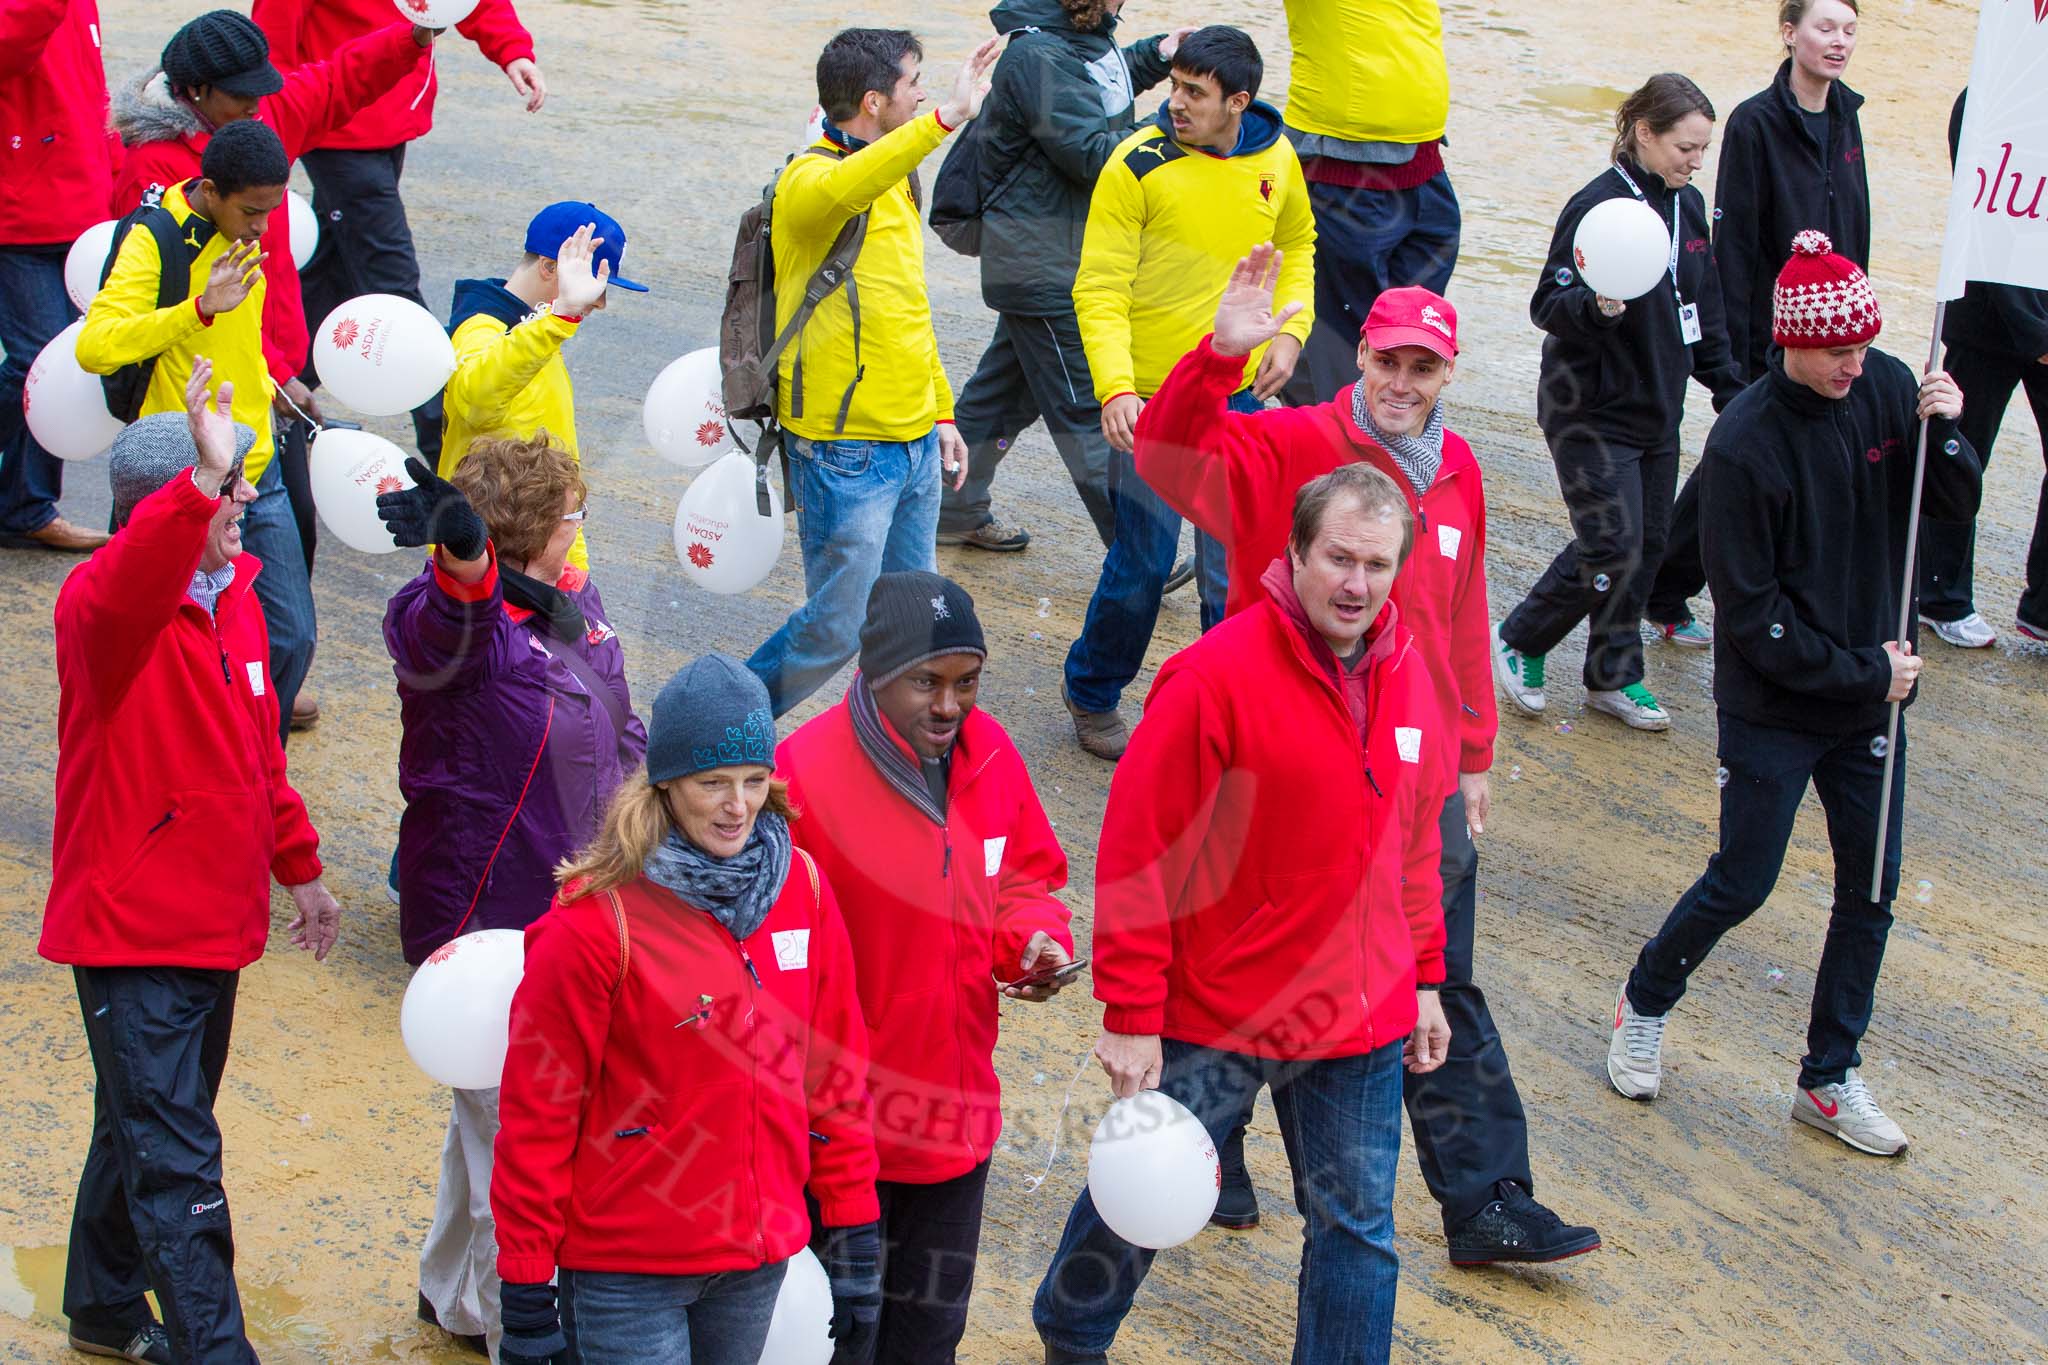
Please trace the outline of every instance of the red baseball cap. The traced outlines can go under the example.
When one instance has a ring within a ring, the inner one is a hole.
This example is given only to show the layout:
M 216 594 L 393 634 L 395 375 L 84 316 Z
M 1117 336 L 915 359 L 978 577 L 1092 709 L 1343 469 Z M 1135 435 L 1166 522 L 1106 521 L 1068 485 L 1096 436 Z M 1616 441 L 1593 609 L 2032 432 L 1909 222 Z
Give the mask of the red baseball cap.
M 1372 306 L 1362 327 L 1362 336 L 1374 350 L 1385 351 L 1404 346 L 1421 346 L 1447 360 L 1455 359 L 1458 351 L 1456 338 L 1457 316 L 1455 308 L 1443 297 L 1422 287 L 1404 287 L 1382 291 Z

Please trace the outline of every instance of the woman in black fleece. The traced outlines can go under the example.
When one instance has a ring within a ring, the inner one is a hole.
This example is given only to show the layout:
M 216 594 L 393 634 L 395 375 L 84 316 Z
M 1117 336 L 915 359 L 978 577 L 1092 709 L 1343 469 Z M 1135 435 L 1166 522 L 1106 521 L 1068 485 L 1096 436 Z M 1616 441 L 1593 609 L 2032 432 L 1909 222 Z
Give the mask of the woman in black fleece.
M 1763 376 L 1772 340 L 1771 296 L 1776 275 L 1790 255 L 1793 236 L 1806 229 L 1820 229 L 1830 238 L 1837 253 L 1868 270 L 1872 219 L 1859 114 L 1864 98 L 1842 81 L 1857 42 L 1858 0 L 1784 0 L 1779 12 L 1779 36 L 1786 55 L 1770 85 L 1737 106 L 1727 120 L 1717 171 L 1712 252 L 1727 314 L 1729 343 L 1743 384 Z M 1688 601 L 1707 584 L 1701 558 L 1697 471 L 1678 494 L 1663 566 L 1653 584 L 1645 614 L 1671 643 L 1703 649 L 1712 643 L 1712 633 L 1695 618 Z
M 1542 714 L 1544 657 L 1583 619 L 1589 622 L 1584 671 L 1588 705 L 1639 729 L 1668 729 L 1669 717 L 1643 684 L 1643 655 L 1637 624 L 1664 548 L 1676 482 L 1679 428 L 1687 379 L 1695 377 L 1724 399 L 1740 389 L 1740 378 L 1728 349 L 1718 282 L 1713 272 L 1705 202 L 1691 185 L 1712 135 L 1714 110 L 1704 94 L 1685 76 L 1667 73 L 1653 77 L 1617 110 L 1613 163 L 1565 205 L 1531 304 L 1532 319 L 1545 331 L 1537 414 L 1555 463 L 1576 535 L 1496 632 L 1495 676 L 1510 705 L 1528 715 Z M 1621 197 L 1639 198 L 1673 231 L 1673 265 L 1650 292 L 1628 303 L 1599 296 L 1578 276 L 1573 247 L 1580 220 L 1595 204 Z

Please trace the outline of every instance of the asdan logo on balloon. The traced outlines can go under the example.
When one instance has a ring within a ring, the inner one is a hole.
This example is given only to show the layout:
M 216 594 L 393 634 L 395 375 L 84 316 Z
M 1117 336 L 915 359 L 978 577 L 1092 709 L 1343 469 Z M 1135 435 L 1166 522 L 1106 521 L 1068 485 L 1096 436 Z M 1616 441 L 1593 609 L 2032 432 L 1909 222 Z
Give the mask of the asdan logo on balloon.
M 342 318 L 334 327 L 332 337 L 334 346 L 340 350 L 347 350 L 352 348 L 359 330 L 358 324 L 351 318 Z
M 693 542 L 689 547 L 687 553 L 690 563 L 700 569 L 709 569 L 714 562 L 715 556 L 709 547 L 700 542 Z

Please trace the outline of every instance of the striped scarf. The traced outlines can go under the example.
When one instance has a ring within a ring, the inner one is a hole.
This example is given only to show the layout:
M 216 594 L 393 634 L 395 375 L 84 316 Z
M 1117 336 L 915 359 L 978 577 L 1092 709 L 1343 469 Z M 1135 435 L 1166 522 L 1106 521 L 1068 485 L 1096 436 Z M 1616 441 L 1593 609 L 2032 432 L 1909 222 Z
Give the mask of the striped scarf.
M 1444 426 L 1440 402 L 1434 406 L 1422 432 L 1418 436 L 1390 435 L 1379 429 L 1370 416 L 1363 382 L 1353 385 L 1353 415 L 1357 425 L 1389 454 L 1407 477 L 1418 498 L 1428 492 L 1439 472 L 1442 460 Z
M 935 802 L 920 769 L 891 739 L 873 696 L 864 676 L 857 673 L 849 690 L 848 703 L 854 733 L 862 749 L 887 783 L 935 824 L 943 828 L 946 823 L 945 815 Z

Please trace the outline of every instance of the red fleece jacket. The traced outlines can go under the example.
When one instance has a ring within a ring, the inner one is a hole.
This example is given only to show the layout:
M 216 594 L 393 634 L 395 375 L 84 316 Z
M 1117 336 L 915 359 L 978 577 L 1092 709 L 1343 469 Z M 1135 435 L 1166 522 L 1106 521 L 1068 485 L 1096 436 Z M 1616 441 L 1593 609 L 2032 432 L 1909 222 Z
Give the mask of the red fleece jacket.
M 106 128 L 108 101 L 96 0 L 5 0 L 0 5 L 0 246 L 66 245 L 103 218 L 118 142 Z
M 93 966 L 171 966 L 237 971 L 261 957 L 270 924 L 270 883 L 300 885 L 321 875 L 317 835 L 286 777 L 262 606 L 251 589 L 261 563 L 244 553 L 212 616 L 187 594 L 217 505 L 182 472 L 141 502 L 112 541 L 72 571 L 59 592 L 54 614 L 59 703 L 52 877 L 38 951 L 53 962 Z
M 526 932 L 525 973 L 512 1004 L 491 1188 L 500 1278 L 509 1283 L 544 1283 L 559 1269 L 692 1276 L 749 1269 L 791 1257 L 810 1240 L 806 1184 L 827 1226 L 857 1226 L 877 1219 L 876 1160 L 866 1093 L 867 1039 L 854 991 L 852 954 L 830 888 L 797 852 L 780 896 L 757 931 L 740 943 L 711 916 L 643 877 L 619 890 L 625 931 L 605 893 L 557 901 Z
M 1068 909 L 1051 893 L 1066 884 L 1068 865 L 1019 753 L 1001 725 L 981 710 L 970 711 L 961 726 L 950 771 L 945 827 L 933 823 L 884 780 L 856 737 L 845 699 L 779 744 L 776 759 L 799 814 L 791 828 L 797 844 L 813 853 L 836 891 L 853 941 L 860 998 L 875 1056 L 870 1075 L 882 1180 L 931 1184 L 963 1175 L 988 1158 L 1001 1129 L 1001 1094 L 992 1059 L 999 1024 L 996 980 L 1014 980 L 1025 943 L 1040 929 L 1073 952 Z M 912 751 L 890 730 L 890 738 L 908 758 Z
M 1490 629 L 1485 579 L 1485 498 L 1477 462 L 1465 440 L 1446 430 L 1442 465 L 1431 489 L 1418 500 L 1398 465 L 1353 420 L 1349 387 L 1325 405 L 1241 414 L 1228 411 L 1227 399 L 1241 384 L 1242 359 L 1217 355 L 1207 337 L 1178 363 L 1142 412 L 1136 431 L 1134 459 L 1140 476 L 1183 516 L 1224 543 L 1231 563 L 1253 570 L 1231 576 L 1227 607 L 1234 614 L 1263 600 L 1256 572 L 1285 551 L 1295 496 L 1301 485 L 1345 463 L 1363 460 L 1387 473 L 1408 498 L 1416 517 L 1416 548 L 1394 583 L 1393 600 L 1440 683 L 1441 733 L 1455 743 L 1458 772 L 1484 772 L 1492 765 L 1497 712 L 1488 654 Z
M 1441 722 L 1427 665 L 1391 605 L 1381 611 L 1356 680 L 1342 680 L 1327 645 L 1295 623 L 1301 610 L 1283 574 L 1281 592 L 1227 620 L 1163 664 L 1111 785 L 1098 852 L 1093 973 L 1106 1028 L 1282 1060 L 1354 1056 L 1408 1035 L 1416 1020 L 1415 982 L 1443 979 L 1439 814 L 1454 780 L 1434 732 Z M 1363 725 L 1346 702 L 1352 691 L 1363 693 Z

